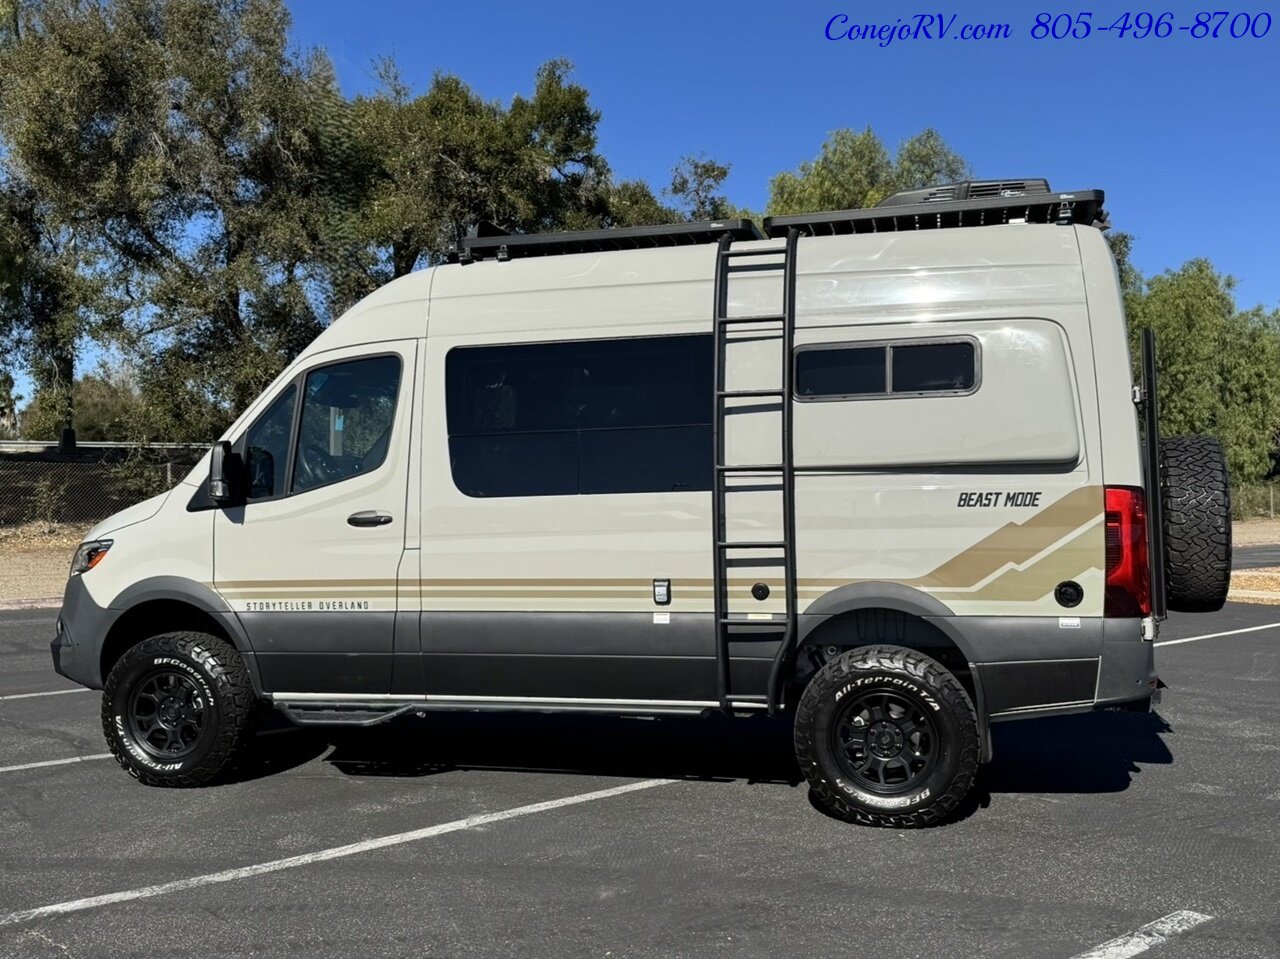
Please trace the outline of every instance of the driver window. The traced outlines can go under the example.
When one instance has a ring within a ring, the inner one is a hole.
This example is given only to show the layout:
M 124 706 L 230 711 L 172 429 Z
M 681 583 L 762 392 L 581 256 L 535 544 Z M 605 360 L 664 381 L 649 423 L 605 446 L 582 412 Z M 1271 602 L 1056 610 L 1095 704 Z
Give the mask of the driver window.
M 287 459 L 293 420 L 296 386 L 290 385 L 272 404 L 248 431 L 245 445 L 248 480 L 247 498 L 251 500 L 281 496 L 284 492 Z
M 312 371 L 306 376 L 298 439 L 294 457 L 293 492 L 300 492 L 373 471 L 385 461 L 390 441 L 400 375 L 400 359 L 394 356 L 379 356 L 330 365 Z

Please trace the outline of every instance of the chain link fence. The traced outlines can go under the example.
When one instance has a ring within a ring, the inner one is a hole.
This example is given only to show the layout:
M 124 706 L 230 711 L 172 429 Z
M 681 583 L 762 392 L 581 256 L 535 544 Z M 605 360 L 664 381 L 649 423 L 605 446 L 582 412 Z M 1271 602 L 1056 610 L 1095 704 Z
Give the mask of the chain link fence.
M 1276 481 L 1269 481 L 1264 483 L 1232 485 L 1232 508 L 1234 518 L 1240 520 L 1264 518 L 1275 518 L 1278 497 Z
M 85 445 L 65 454 L 42 444 L 0 442 L 0 529 L 35 524 L 49 527 L 88 526 L 128 506 L 174 486 L 202 456 L 206 447 L 169 446 Z

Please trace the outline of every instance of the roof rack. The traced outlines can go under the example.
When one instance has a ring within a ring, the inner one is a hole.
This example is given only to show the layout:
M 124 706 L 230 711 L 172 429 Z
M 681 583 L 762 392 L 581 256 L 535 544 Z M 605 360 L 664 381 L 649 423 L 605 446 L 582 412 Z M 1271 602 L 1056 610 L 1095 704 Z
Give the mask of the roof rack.
M 715 243 L 728 233 L 735 240 L 759 240 L 765 238 L 756 225 L 748 219 L 730 219 L 719 221 L 695 222 L 666 225 L 536 234 L 510 234 L 490 224 L 481 224 L 462 240 L 462 250 L 451 253 L 449 261 L 466 264 L 479 260 L 494 259 L 501 261 L 522 257 L 665 247 Z
M 894 194 L 874 208 L 831 212 L 767 217 L 763 220 L 765 233 L 774 238 L 785 236 L 789 229 L 798 229 L 803 236 L 910 231 L 1018 223 L 1070 225 L 1077 224 L 1107 229 L 1109 225 L 1103 205 L 1105 197 L 1103 190 L 1087 190 L 1064 193 L 1051 193 L 1045 180 L 973 181 Z

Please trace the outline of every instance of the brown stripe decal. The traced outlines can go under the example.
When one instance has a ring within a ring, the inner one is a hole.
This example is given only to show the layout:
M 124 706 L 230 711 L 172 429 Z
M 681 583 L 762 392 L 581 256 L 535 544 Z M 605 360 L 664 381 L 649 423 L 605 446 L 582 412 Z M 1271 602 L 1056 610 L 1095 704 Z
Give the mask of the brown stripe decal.
M 1042 599 L 1059 582 L 1099 570 L 1104 551 L 1102 520 L 1104 508 L 1102 487 L 1079 487 L 1022 523 L 1007 523 L 921 577 L 895 580 L 954 601 L 1024 602 Z M 445 578 L 416 580 L 366 579 L 229 581 L 216 584 L 216 589 L 238 599 L 340 598 L 422 600 L 482 601 L 492 599 L 528 599 L 651 602 L 652 581 L 641 578 L 537 578 Z M 674 578 L 671 585 L 677 598 L 710 602 L 713 580 L 709 578 Z M 808 602 L 835 587 L 867 580 L 829 577 L 798 579 L 797 591 Z M 754 582 L 765 582 L 778 600 L 785 589 L 781 580 L 749 577 L 729 581 L 730 599 L 746 599 Z M 1061 545 L 1032 563 L 1033 558 L 1056 545 Z
M 941 590 L 973 586 L 1008 564 L 1020 565 L 1100 516 L 1105 512 L 1101 487 L 1082 487 L 1071 492 L 1023 523 L 1008 523 L 924 576 L 910 580 L 902 580 L 903 584 Z

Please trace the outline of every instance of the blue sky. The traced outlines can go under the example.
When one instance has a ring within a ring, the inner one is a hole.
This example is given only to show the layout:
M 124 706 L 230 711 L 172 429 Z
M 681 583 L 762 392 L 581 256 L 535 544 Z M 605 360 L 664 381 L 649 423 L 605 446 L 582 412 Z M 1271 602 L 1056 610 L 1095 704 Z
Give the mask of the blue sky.
M 724 2 L 652 0 L 635 4 L 544 2 L 438 3 L 415 0 L 290 0 L 297 46 L 325 48 L 348 95 L 376 88 L 373 60 L 391 54 L 414 89 L 425 89 L 436 71 L 455 73 L 489 99 L 530 92 L 536 67 L 551 58 L 568 57 L 601 112 L 601 148 L 619 178 L 642 178 L 659 187 L 669 182 L 671 167 L 683 154 L 702 153 L 733 166 L 725 191 L 736 204 L 763 209 L 771 176 L 816 156 L 830 130 L 871 126 L 890 147 L 931 125 L 985 178 L 1044 176 L 1056 190 L 1103 188 L 1115 228 L 1135 234 L 1134 263 L 1148 276 L 1201 256 L 1238 279 L 1237 304 L 1280 309 L 1280 67 L 1280 4 L 1264 39 L 1231 39 L 1231 20 L 1220 23 L 1220 38 L 1193 39 L 1186 31 L 1204 3 L 1163 0 L 1148 11 L 1173 13 L 1172 36 L 1138 38 L 1095 29 L 1142 10 L 1138 0 L 1076 0 L 1069 6 L 974 0 L 948 5 L 942 0 L 798 0 L 794 2 Z M 826 39 L 827 23 L 840 13 L 852 24 L 914 24 L 917 13 L 956 18 L 947 39 L 874 42 Z M 1092 10 L 1090 37 L 1034 40 L 1029 34 L 1040 10 L 1075 13 Z M 963 24 L 1009 23 L 1012 35 L 1003 41 L 955 40 Z M 80 362 L 80 373 L 91 370 L 101 355 L 90 347 Z M 19 392 L 29 393 L 29 379 L 20 374 Z
M 490 99 L 530 92 L 535 69 L 548 58 L 567 57 L 601 113 L 601 145 L 617 176 L 664 185 L 681 155 L 701 152 L 733 166 L 725 191 L 736 204 L 762 209 L 771 176 L 817 154 L 829 130 L 871 126 L 890 147 L 930 125 L 984 178 L 1046 176 L 1054 189 L 1104 188 L 1115 227 L 1136 235 L 1135 262 L 1148 275 L 1201 255 L 1238 278 L 1237 303 L 1280 308 L 1280 192 L 1272 182 L 1280 171 L 1280 11 L 1264 39 L 1231 39 L 1229 19 L 1217 39 L 1194 39 L 1176 27 L 1193 25 L 1200 4 L 1164 0 L 1145 9 L 1174 14 L 1173 34 L 1165 39 L 1096 31 L 1084 39 L 1034 40 L 1028 35 L 1040 10 L 1074 13 L 1091 8 L 1094 29 L 1143 10 L 1138 0 L 1078 0 L 1066 5 L 929 0 L 886 2 L 650 2 L 631 4 L 546 2 L 429 3 L 394 0 L 292 0 L 297 43 L 326 48 L 348 94 L 374 88 L 372 59 L 392 54 L 413 86 L 426 87 L 435 71 L 454 72 Z M 1013 36 L 1003 41 L 896 40 L 889 45 L 824 38 L 827 21 L 842 12 L 854 23 L 914 23 L 915 14 L 956 15 L 955 25 L 1008 22 Z

